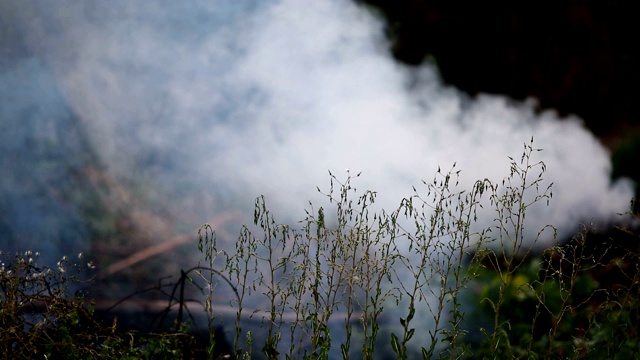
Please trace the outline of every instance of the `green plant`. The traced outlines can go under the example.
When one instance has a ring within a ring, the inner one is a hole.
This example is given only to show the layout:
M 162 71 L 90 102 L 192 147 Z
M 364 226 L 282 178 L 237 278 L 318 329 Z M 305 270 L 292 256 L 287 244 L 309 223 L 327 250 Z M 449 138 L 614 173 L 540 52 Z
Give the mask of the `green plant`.
M 624 237 L 618 232 L 615 238 L 603 239 L 597 236 L 585 226 L 569 243 L 547 249 L 542 255 L 518 258 L 522 265 L 503 282 L 497 259 L 485 260 L 484 266 L 477 269 L 479 276 L 474 282 L 475 290 L 481 298 L 490 299 L 489 303 L 495 303 L 501 295 L 504 304 L 498 316 L 500 324 L 509 324 L 509 331 L 504 331 L 498 344 L 487 341 L 479 344 L 476 355 L 480 357 L 496 357 L 521 358 L 622 359 L 634 358 L 640 355 L 640 346 L 637 341 L 640 318 L 639 306 L 640 262 L 637 244 L 638 236 L 634 234 L 626 244 L 636 244 L 636 248 L 623 248 L 620 241 Z M 486 313 L 489 307 L 479 308 L 478 313 Z M 476 321 L 481 321 L 476 313 Z
M 76 291 L 73 297 L 67 298 L 66 293 L 79 282 L 80 267 L 69 263 L 67 256 L 60 260 L 55 268 L 39 267 L 37 263 L 40 254 L 36 252 L 26 251 L 15 255 L 9 259 L 2 259 L 2 267 L 0 273 L 0 342 L 4 358 L 20 358 L 41 357 L 48 354 L 61 354 L 73 353 L 74 347 L 73 335 L 76 330 L 83 326 L 83 322 L 91 316 L 93 310 L 91 306 L 84 308 L 84 292 Z M 0 253 L 3 257 L 9 254 Z
M 476 182 L 471 191 L 457 190 L 459 171 L 455 171 L 455 166 L 449 171 L 443 174 L 439 168 L 433 183 L 422 182 L 427 188 L 427 197 L 422 197 L 414 187 L 415 196 L 402 202 L 400 209 L 413 227 L 410 231 L 403 228 L 403 236 L 408 242 L 408 252 L 400 257 L 402 265 L 397 272 L 410 275 L 396 278 L 402 290 L 401 295 L 408 299 L 408 315 L 400 319 L 402 330 L 401 338 L 392 333 L 391 338 L 392 349 L 400 359 L 413 358 L 419 354 L 409 354 L 408 345 L 415 334 L 415 328 L 410 326 L 419 307 L 425 308 L 429 317 L 433 318 L 433 326 L 427 329 L 427 347 L 420 347 L 421 356 L 427 360 L 434 357 L 442 340 L 450 345 L 443 351 L 453 358 L 468 355 L 468 348 L 459 340 L 466 331 L 459 326 L 464 316 L 460 310 L 459 295 L 469 279 L 463 270 L 463 262 L 470 248 L 480 246 L 484 240 L 484 231 L 475 232 L 470 228 L 477 218 L 477 209 L 480 204 L 480 198 L 492 184 L 487 180 Z M 443 352 L 440 357 L 446 356 Z
M 529 144 L 525 144 L 523 153 L 518 162 L 511 157 L 510 175 L 502 181 L 502 186 L 490 185 L 490 203 L 495 212 L 495 225 L 489 228 L 487 232 L 492 237 L 488 240 L 491 246 L 485 249 L 481 249 L 476 255 L 473 266 L 487 262 L 496 270 L 499 284 L 497 297 L 486 297 L 482 300 L 489 303 L 493 316 L 493 330 L 490 335 L 485 329 L 480 329 L 489 339 L 489 346 L 494 358 L 510 358 L 514 357 L 511 345 L 506 338 L 511 326 L 509 319 L 501 319 L 500 314 L 514 275 L 522 265 L 533 247 L 547 230 L 553 231 L 553 239 L 556 235 L 555 228 L 549 225 L 539 230 L 534 238 L 527 239 L 524 231 L 527 209 L 541 201 L 546 201 L 547 205 L 552 197 L 552 189 L 550 184 L 540 192 L 546 167 L 543 162 L 531 163 L 532 154 L 541 149 L 533 149 L 533 138 Z
M 0 357 L 4 359 L 45 359 L 60 358 L 105 359 L 137 359 L 141 358 L 172 359 L 182 356 L 184 349 L 181 345 L 181 340 L 187 336 L 182 333 L 170 334 L 140 334 L 132 332 L 121 334 L 116 331 L 115 324 L 106 324 L 98 320 L 94 313 L 93 303 L 87 300 L 87 292 L 82 289 L 91 281 L 82 278 L 88 268 L 93 268 L 91 262 L 85 263 L 81 253 L 73 261 L 65 256 L 53 267 L 38 265 L 40 253 L 28 251 L 11 255 L 0 252 Z
M 382 305 L 387 297 L 393 296 L 397 289 L 383 289 L 385 279 L 390 277 L 391 268 L 397 256 L 393 249 L 393 241 L 386 241 L 397 233 L 393 229 L 395 221 L 385 214 L 373 214 L 370 220 L 368 207 L 375 201 L 375 193 L 369 191 L 356 199 L 357 209 L 348 195 L 356 191 L 351 186 L 351 178 L 342 184 L 331 174 L 331 187 L 326 197 L 335 210 L 335 217 L 327 220 L 324 208 L 308 211 L 300 230 L 296 231 L 285 225 L 277 223 L 267 209 L 263 196 L 256 200 L 254 223 L 262 232 L 263 237 L 256 237 L 248 227 L 243 227 L 234 253 L 230 254 L 215 248 L 215 234 L 208 226 L 201 229 L 201 247 L 207 254 L 216 254 L 224 259 L 223 270 L 229 278 L 237 282 L 239 296 L 232 304 L 237 307 L 235 345 L 237 358 L 243 353 L 238 344 L 242 335 L 241 320 L 246 297 L 257 291 L 265 298 L 266 309 L 254 309 L 253 314 L 261 313 L 266 327 L 266 340 L 261 352 L 268 358 L 276 358 L 282 350 L 280 345 L 286 335 L 288 345 L 284 357 L 289 358 L 328 358 L 332 346 L 331 323 L 336 313 L 343 319 L 346 337 L 340 345 L 341 355 L 346 359 L 352 351 L 353 321 L 357 313 L 363 340 L 361 350 L 365 358 L 373 356 L 378 325 L 377 318 L 382 312 Z M 292 319 L 286 321 L 289 331 L 288 336 L 282 332 L 285 324 L 285 313 L 292 314 Z M 329 228 L 328 221 L 336 222 L 335 228 Z M 340 184 L 337 192 L 333 184 Z
M 170 359 L 194 357 L 196 350 L 188 330 L 195 322 L 188 293 L 190 285 L 205 294 L 202 306 L 207 317 L 208 342 L 206 358 L 267 359 L 391 358 L 408 359 L 520 358 L 623 359 L 639 357 L 640 289 L 640 237 L 634 230 L 618 229 L 609 239 L 588 240 L 595 236 L 586 225 L 569 243 L 534 254 L 532 249 L 543 235 L 555 238 L 555 229 L 548 225 L 531 234 L 527 229 L 526 217 L 532 206 L 544 206 L 552 198 L 551 185 L 543 185 L 544 163 L 532 161 L 537 151 L 530 140 L 519 159 L 510 158 L 510 174 L 500 183 L 478 180 L 467 190 L 459 186 L 460 171 L 454 167 L 445 172 L 438 169 L 432 182 L 425 182 L 391 212 L 379 208 L 376 191 L 357 192 L 354 183 L 359 174 L 342 181 L 330 173 L 330 185 L 322 207 L 310 203 L 297 227 L 278 222 L 262 196 L 256 199 L 253 225 L 242 227 L 234 249 L 225 249 L 217 242 L 215 230 L 207 224 L 200 229 L 198 249 L 204 255 L 197 265 L 181 272 L 177 282 L 164 282 L 133 294 L 156 290 L 167 297 L 167 306 L 158 315 L 160 325 L 175 315 L 175 328 L 165 333 L 118 332 L 117 325 L 96 320 L 93 305 L 87 299 L 84 261 L 80 255 L 73 262 L 66 256 L 53 267 L 38 266 L 38 253 L 0 254 L 0 349 L 2 358 Z M 235 312 L 232 352 L 216 349 L 223 339 L 216 337 L 217 306 L 220 293 L 232 294 L 227 300 Z M 262 332 L 245 324 L 246 319 L 259 318 Z M 219 284 L 232 290 L 219 292 Z
M 504 304 L 510 300 L 510 289 L 537 239 L 548 231 L 555 233 L 553 226 L 543 227 L 532 240 L 524 232 L 527 209 L 537 203 L 549 201 L 552 196 L 551 185 L 543 187 L 544 162 L 532 162 L 535 151 L 532 138 L 518 161 L 510 157 L 510 174 L 499 184 L 486 179 L 476 182 L 471 189 L 460 189 L 458 181 L 460 171 L 453 168 L 447 172 L 438 171 L 433 182 L 424 182 L 426 196 L 414 187 L 414 195 L 404 199 L 393 212 L 374 211 L 377 193 L 370 191 L 358 194 L 352 182 L 359 174 L 342 182 L 330 173 L 330 189 L 325 194 L 328 205 L 315 209 L 312 203 L 298 229 L 277 222 L 261 196 L 255 202 L 254 227 L 243 226 L 234 251 L 228 252 L 217 247 L 214 229 L 208 226 L 201 228 L 199 246 L 210 266 L 236 285 L 238 296 L 230 302 L 236 308 L 235 357 L 240 358 L 252 349 L 242 349 L 240 342 L 244 330 L 241 324 L 248 302 L 255 304 L 250 316 L 260 314 L 265 328 L 265 340 L 261 351 L 266 358 L 312 358 L 326 359 L 331 356 L 373 358 L 385 341 L 397 358 L 464 358 L 473 355 L 472 348 L 465 340 L 468 333 L 477 330 L 466 327 L 462 299 L 464 290 L 482 271 L 487 262 L 497 273 L 497 295 L 483 297 L 493 313 L 492 326 L 483 329 L 493 356 L 517 357 L 508 338 L 512 323 L 501 316 Z M 388 340 L 381 339 L 381 322 L 388 307 L 406 310 L 398 328 L 393 326 L 383 334 Z M 478 218 L 492 213 L 495 220 L 488 228 L 479 227 Z M 330 329 L 337 329 L 338 322 L 344 324 L 338 347 Z M 555 315 L 561 320 L 566 310 Z M 427 325 L 424 317 L 432 319 Z M 531 343 L 526 349 L 532 351 Z

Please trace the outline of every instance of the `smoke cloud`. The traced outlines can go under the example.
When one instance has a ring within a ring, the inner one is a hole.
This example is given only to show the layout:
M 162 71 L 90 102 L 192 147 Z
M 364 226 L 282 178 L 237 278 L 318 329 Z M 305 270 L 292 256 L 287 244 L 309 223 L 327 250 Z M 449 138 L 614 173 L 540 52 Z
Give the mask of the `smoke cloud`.
M 126 1 L 69 3 L 53 8 L 42 2 L 28 1 L 19 5 L 5 4 L 35 56 L 43 59 L 59 80 L 70 106 L 82 118 L 94 146 L 111 170 L 122 176 L 140 176 L 157 181 L 169 191 L 177 191 L 176 184 L 194 182 L 231 197 L 263 194 L 287 209 L 301 209 L 316 187 L 327 182 L 327 170 L 363 171 L 365 183 L 391 199 L 407 195 L 411 185 L 431 176 L 439 164 L 445 168 L 456 161 L 469 181 L 479 178 L 498 180 L 506 174 L 507 156 L 519 156 L 523 144 L 533 136 L 549 169 L 547 178 L 555 184 L 555 202 L 540 223 L 554 223 L 566 234 L 573 231 L 577 221 L 606 218 L 625 209 L 632 194 L 627 183 L 609 184 L 610 165 L 607 152 L 576 118 L 560 119 L 551 111 L 536 115 L 533 104 L 517 103 L 503 97 L 486 95 L 472 100 L 440 83 L 436 68 L 428 64 L 416 71 L 401 67 L 387 55 L 380 21 L 351 3 L 334 1 L 312 4 L 301 1 L 215 5 L 202 2 L 174 5 L 155 2 L 135 3 Z
M 3 168 L 18 172 L 30 166 L 28 162 L 6 164 L 18 147 L 6 142 L 22 132 L 24 110 L 5 106 L 15 100 L 40 104 L 45 118 L 64 121 L 56 106 L 76 114 L 90 144 L 108 172 L 121 181 L 134 181 L 164 200 L 161 204 L 186 226 L 195 229 L 218 212 L 229 209 L 249 210 L 255 197 L 263 193 L 276 214 L 291 221 L 300 219 L 308 200 L 316 199 L 316 185 L 326 189 L 328 169 L 344 179 L 347 167 L 352 174 L 363 172 L 356 186 L 378 191 L 385 206 L 395 207 L 403 197 L 411 195 L 411 186 L 430 179 L 438 167 L 447 168 L 455 162 L 462 171 L 462 187 L 484 177 L 499 182 L 508 172 L 508 156 L 518 157 L 533 135 L 535 146 L 545 150 L 534 155 L 547 164 L 546 183 L 554 182 L 554 195 L 550 208 L 536 209 L 528 216 L 531 232 L 549 223 L 558 227 L 561 238 L 575 232 L 580 222 L 606 222 L 627 209 L 633 191 L 627 181 L 611 182 L 609 153 L 576 117 L 560 119 L 553 110 L 537 113 L 533 102 L 516 102 L 503 96 L 485 95 L 471 98 L 441 83 L 436 65 L 428 63 L 417 69 L 400 66 L 387 53 L 382 23 L 367 11 L 349 2 L 296 0 L 240 2 L 85 1 L 59 0 L 54 6 L 45 0 L 0 1 L 0 18 L 7 40 L 19 54 L 5 53 L 0 80 L 3 101 L 1 143 Z M 7 183 L 3 175 L 3 197 L 23 185 Z M 40 73 L 54 85 L 48 90 L 34 73 Z M 16 220 L 5 218 L 6 227 L 15 227 Z M 70 141 L 62 133 L 59 141 Z M 47 91 L 58 91 L 54 98 Z M 20 151 L 31 151 L 26 144 Z

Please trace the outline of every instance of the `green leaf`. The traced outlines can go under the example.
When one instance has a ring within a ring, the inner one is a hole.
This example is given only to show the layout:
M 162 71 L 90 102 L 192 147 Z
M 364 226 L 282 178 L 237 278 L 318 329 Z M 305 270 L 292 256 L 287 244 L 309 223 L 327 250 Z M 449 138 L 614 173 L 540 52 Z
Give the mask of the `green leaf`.
M 400 348 L 398 340 L 398 338 L 393 332 L 391 335 L 391 343 L 393 351 L 397 354 L 400 354 Z
M 407 318 L 408 321 L 410 321 L 414 318 L 415 312 L 415 308 L 412 306 L 411 306 L 409 314 Z
M 341 344 L 341 348 L 342 356 L 343 359 L 349 359 L 348 352 L 348 350 L 345 344 Z
M 409 330 L 407 334 L 406 339 L 403 341 L 408 342 L 413 336 L 415 331 L 416 330 L 412 328 L 412 329 Z

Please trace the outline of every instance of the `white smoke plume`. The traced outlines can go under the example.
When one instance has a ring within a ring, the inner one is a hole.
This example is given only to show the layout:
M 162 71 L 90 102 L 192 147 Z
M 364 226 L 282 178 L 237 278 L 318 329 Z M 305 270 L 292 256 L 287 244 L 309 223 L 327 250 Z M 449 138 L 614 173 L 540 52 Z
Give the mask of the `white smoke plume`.
M 185 179 L 195 179 L 213 191 L 248 200 L 262 193 L 286 212 L 299 211 L 312 196 L 316 185 L 327 184 L 327 169 L 339 174 L 345 168 L 363 172 L 363 184 L 394 202 L 410 194 L 410 185 L 429 179 L 438 166 L 448 167 L 455 161 L 469 183 L 477 178 L 502 179 L 508 169 L 507 156 L 520 156 L 522 145 L 533 136 L 548 167 L 547 180 L 554 182 L 554 204 L 533 220 L 537 225 L 554 224 L 563 236 L 574 231 L 579 221 L 601 220 L 625 210 L 632 195 L 629 183 L 611 184 L 609 154 L 576 118 L 560 119 L 551 111 L 536 115 L 533 104 L 515 102 L 500 96 L 483 96 L 471 99 L 440 83 L 435 66 L 427 64 L 417 71 L 401 67 L 388 56 L 380 20 L 348 1 L 313 2 L 289 0 L 269 3 L 196 2 L 169 4 L 161 2 L 95 1 L 57 3 L 56 7 L 35 0 L 5 5 L 5 11 L 16 17 L 28 46 L 54 70 L 73 108 L 87 125 L 93 143 L 113 172 L 158 179 L 170 189 Z

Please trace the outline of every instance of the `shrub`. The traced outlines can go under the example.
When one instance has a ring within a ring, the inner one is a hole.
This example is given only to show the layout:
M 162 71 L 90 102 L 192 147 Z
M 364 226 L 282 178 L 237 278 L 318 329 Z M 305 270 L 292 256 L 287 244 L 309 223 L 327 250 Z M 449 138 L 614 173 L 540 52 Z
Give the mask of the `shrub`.
M 598 236 L 585 227 L 569 243 L 547 249 L 542 255 L 521 259 L 524 265 L 510 275 L 505 275 L 496 258 L 487 258 L 477 269 L 478 278 L 473 281 L 474 296 L 487 300 L 471 316 L 477 322 L 487 322 L 481 314 L 494 313 L 489 305 L 496 302 L 503 287 L 503 308 L 497 316 L 506 329 L 499 344 L 482 341 L 475 344 L 477 348 L 476 355 L 492 358 L 517 358 L 628 359 L 640 356 L 638 337 L 640 295 L 639 288 L 640 281 L 638 245 L 638 235 L 630 237 L 615 232 L 615 238 Z M 618 241 L 626 238 L 633 241 Z
M 39 253 L 30 251 L 11 255 L 0 252 L 0 358 L 7 359 L 136 359 L 144 358 L 163 359 L 174 359 L 183 355 L 182 339 L 187 335 L 181 334 L 141 334 L 130 332 L 122 334 L 116 331 L 116 323 L 107 324 L 95 319 L 93 303 L 86 300 L 87 293 L 81 289 L 90 281 L 81 279 L 86 271 L 81 254 L 77 258 L 75 263 L 65 256 L 53 267 L 38 265 Z

